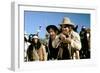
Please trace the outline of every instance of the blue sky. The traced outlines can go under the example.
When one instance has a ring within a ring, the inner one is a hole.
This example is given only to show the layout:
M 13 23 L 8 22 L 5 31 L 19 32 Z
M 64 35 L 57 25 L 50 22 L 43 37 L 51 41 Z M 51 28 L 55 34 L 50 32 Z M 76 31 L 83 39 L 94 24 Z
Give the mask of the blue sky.
M 61 27 L 59 25 L 62 21 L 63 17 L 69 17 L 74 24 L 79 26 L 78 29 L 78 33 L 83 25 L 84 26 L 88 28 L 90 28 L 90 14 L 76 13 L 68 13 L 54 12 L 42 12 L 36 11 L 38 12 L 34 11 L 24 11 L 24 31 L 29 34 L 33 34 L 36 33 L 39 28 L 39 26 L 41 26 L 41 30 L 39 34 L 40 39 L 41 38 L 44 38 L 46 33 L 46 27 L 49 25 L 56 25 L 57 27 Z

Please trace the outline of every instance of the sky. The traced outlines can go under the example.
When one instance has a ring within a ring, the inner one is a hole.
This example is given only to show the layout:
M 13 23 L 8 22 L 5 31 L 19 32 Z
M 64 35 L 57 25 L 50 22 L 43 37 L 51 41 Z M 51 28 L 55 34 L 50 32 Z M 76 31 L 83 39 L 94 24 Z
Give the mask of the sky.
M 45 38 L 45 34 L 47 33 L 46 28 L 48 25 L 56 25 L 59 29 L 60 26 L 59 25 L 62 21 L 64 17 L 66 17 L 70 18 L 72 22 L 76 25 L 78 25 L 78 33 L 80 31 L 82 26 L 85 26 L 86 28 L 90 28 L 90 14 L 76 13 L 71 13 L 57 12 L 47 12 L 33 11 L 24 11 L 24 29 L 25 33 L 29 34 L 33 34 L 37 33 L 37 32 L 39 28 L 40 25 L 41 27 L 41 29 L 39 33 L 39 37 L 41 38 Z

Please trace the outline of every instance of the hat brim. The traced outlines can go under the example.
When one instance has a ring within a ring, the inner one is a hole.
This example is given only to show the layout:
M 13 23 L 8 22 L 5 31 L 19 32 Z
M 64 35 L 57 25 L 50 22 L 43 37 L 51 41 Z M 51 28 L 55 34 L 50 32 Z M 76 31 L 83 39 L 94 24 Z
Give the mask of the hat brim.
M 64 25 L 68 26 L 72 26 L 73 28 L 74 24 L 60 24 L 60 26 Z

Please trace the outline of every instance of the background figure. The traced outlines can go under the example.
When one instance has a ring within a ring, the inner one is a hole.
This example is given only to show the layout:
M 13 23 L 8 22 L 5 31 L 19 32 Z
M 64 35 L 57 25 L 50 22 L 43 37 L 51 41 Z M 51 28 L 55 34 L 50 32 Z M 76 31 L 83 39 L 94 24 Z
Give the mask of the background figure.
M 77 32 L 78 26 L 77 24 L 76 26 L 74 25 L 73 29 L 76 33 Z
M 27 36 L 24 36 L 24 46 L 25 44 L 24 51 L 24 61 L 27 62 L 28 61 L 27 50 L 30 44 L 28 41 L 28 40 Z
M 80 51 L 80 55 L 81 59 L 91 58 L 90 57 L 90 30 L 85 28 L 84 26 L 83 26 L 80 32 L 81 42 L 82 43 L 82 47 Z
M 41 43 L 38 36 L 37 35 L 33 35 L 32 42 L 31 40 L 31 45 L 29 47 L 27 51 L 28 59 L 28 61 L 42 61 L 47 60 L 47 56 L 45 46 L 42 44 Z

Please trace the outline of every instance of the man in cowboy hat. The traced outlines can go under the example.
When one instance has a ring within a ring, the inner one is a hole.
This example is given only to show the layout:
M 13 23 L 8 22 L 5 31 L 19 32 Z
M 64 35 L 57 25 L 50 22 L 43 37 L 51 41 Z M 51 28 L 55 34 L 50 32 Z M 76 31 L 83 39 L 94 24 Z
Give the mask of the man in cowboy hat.
M 49 48 L 48 56 L 49 60 L 53 60 L 57 59 L 58 52 L 57 45 L 59 41 L 59 40 L 58 36 L 57 36 L 59 32 L 58 28 L 54 25 L 50 25 L 46 27 L 46 29 L 49 34 L 49 39 L 47 43 L 48 48 Z
M 62 44 L 64 44 L 60 47 L 63 48 L 63 50 L 62 49 L 59 51 L 59 54 L 58 57 L 62 58 L 62 59 L 71 59 L 71 58 L 79 59 L 80 57 L 79 57 L 79 50 L 81 49 L 81 42 L 80 42 L 80 37 L 79 34 L 77 32 L 73 31 L 74 24 L 71 21 L 69 18 L 65 17 L 63 19 L 62 23 L 60 25 L 61 26 L 61 34 L 59 35 Z M 65 49 L 66 49 L 66 50 Z M 62 52 L 61 52 L 62 51 Z

